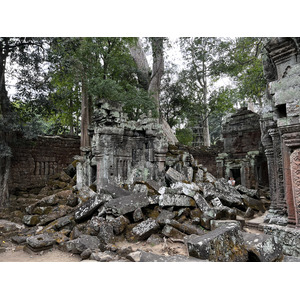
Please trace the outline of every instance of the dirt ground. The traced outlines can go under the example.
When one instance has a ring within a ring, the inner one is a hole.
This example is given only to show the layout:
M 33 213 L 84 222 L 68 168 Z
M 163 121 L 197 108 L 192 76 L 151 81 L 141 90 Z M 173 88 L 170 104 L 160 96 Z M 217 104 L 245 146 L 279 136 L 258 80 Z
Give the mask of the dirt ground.
M 23 251 L 23 246 L 17 246 L 11 243 L 8 244 L 5 252 L 0 253 L 0 262 L 77 262 L 81 261 L 80 255 L 78 255 L 60 251 L 60 250 L 54 248 L 46 251 L 42 251 L 37 253 L 30 252 L 30 253 Z M 131 243 L 125 241 L 117 242 L 115 245 L 119 248 L 131 247 L 133 251 L 141 250 L 161 255 L 188 255 L 187 248 L 183 243 L 167 241 L 158 245 L 150 245 L 145 242 Z

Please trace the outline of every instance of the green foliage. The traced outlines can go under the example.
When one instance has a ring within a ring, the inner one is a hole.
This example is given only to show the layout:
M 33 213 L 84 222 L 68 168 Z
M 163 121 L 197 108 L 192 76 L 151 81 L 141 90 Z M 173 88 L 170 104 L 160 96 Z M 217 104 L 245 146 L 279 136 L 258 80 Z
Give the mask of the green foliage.
M 184 128 L 182 129 L 176 129 L 176 136 L 179 142 L 180 143 L 186 145 L 191 146 L 193 141 L 193 133 L 191 129 L 189 128 Z

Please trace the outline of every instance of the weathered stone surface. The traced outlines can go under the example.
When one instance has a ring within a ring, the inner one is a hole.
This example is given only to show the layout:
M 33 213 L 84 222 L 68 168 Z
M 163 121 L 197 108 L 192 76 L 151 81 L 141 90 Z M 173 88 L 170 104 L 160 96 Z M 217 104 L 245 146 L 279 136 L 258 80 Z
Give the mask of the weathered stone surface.
M 90 188 L 86 186 L 83 186 L 78 192 L 78 198 L 83 202 L 85 202 L 91 198 L 91 197 L 96 195 L 96 193 Z
M 50 229 L 54 229 L 56 231 L 60 230 L 60 229 L 69 224 L 72 222 L 73 218 L 72 216 L 68 215 L 69 216 L 64 216 L 55 220 L 47 225 L 47 227 L 46 225 L 42 231 L 46 231 Z
M 40 221 L 40 216 L 38 215 L 24 215 L 22 220 L 24 224 L 29 226 L 33 226 L 37 225 Z
M 246 195 L 243 195 L 243 198 L 242 198 L 246 206 L 251 208 L 257 211 L 265 212 L 266 209 L 265 209 L 264 205 L 261 200 L 258 200 L 250 197 Z
M 0 235 L 3 235 L 9 233 L 15 233 L 23 229 L 24 229 L 24 225 L 19 224 L 17 223 L 11 222 L 7 220 L 3 219 L 0 219 Z
M 259 199 L 259 191 L 255 189 L 249 189 L 242 185 L 237 185 L 235 188 L 241 193 L 253 198 Z
M 109 222 L 112 224 L 114 233 L 116 235 L 120 235 L 125 230 L 127 225 L 131 223 L 130 222 L 124 215 L 120 216 Z
M 144 219 L 145 218 L 143 213 L 141 209 L 142 208 L 137 208 L 133 213 L 133 220 L 134 222 L 138 222 Z
M 182 224 L 178 222 L 175 220 L 167 220 L 166 223 L 168 225 L 170 225 L 175 228 L 186 234 L 194 234 L 201 235 L 205 233 L 205 231 L 199 227 L 194 225 L 188 224 Z
M 167 180 L 172 183 L 175 183 L 179 181 L 183 181 L 187 179 L 188 178 L 184 178 L 186 177 L 174 169 L 170 167 L 166 173 L 165 175 Z
M 132 193 L 129 191 L 115 185 L 111 184 L 108 183 L 101 188 L 101 192 L 103 192 L 111 195 L 114 199 L 131 195 Z
M 149 205 L 150 203 L 148 197 L 142 194 L 133 194 L 124 197 L 120 197 L 116 199 L 113 199 L 105 204 L 107 214 L 108 213 L 110 213 L 114 215 L 114 216 L 118 216 L 123 215 L 127 213 L 134 212 L 137 208 L 141 208 Z
M 58 205 L 60 206 L 56 206 L 48 215 L 45 215 L 41 216 L 40 220 L 41 221 L 37 224 L 43 226 L 48 224 L 49 223 L 70 213 L 74 210 L 70 207 L 65 205 Z
M 263 226 L 264 230 L 264 234 L 265 233 L 274 237 L 275 242 L 281 244 L 283 248 L 283 254 L 289 256 L 300 257 L 300 232 L 299 228 L 295 228 L 286 226 L 282 226 L 274 224 L 267 224 Z
M 92 253 L 92 250 L 88 248 L 87 249 L 83 251 L 80 255 L 83 260 L 85 259 L 89 259 Z
M 133 262 L 204 262 L 206 261 L 202 260 L 196 258 L 184 256 L 183 255 L 165 256 L 152 253 L 143 251 L 137 251 L 129 254 L 127 256 L 128 259 Z
M 52 247 L 55 243 L 55 239 L 51 236 L 47 234 L 40 234 L 38 235 L 32 236 L 27 238 L 26 241 L 27 245 L 29 246 L 31 250 L 36 251 L 40 251 L 48 249 Z
M 98 237 L 99 241 L 100 239 L 101 245 L 106 245 L 114 242 L 115 238 L 114 239 L 114 234 L 113 225 L 106 222 L 103 222 L 100 227 Z
M 76 175 L 76 170 L 75 166 L 74 166 L 76 162 L 74 160 L 74 163 L 68 165 L 67 168 L 64 169 L 64 172 L 69 176 L 72 178 Z
M 200 191 L 200 188 L 194 183 L 189 183 L 178 182 L 171 184 L 171 189 L 175 191 L 176 194 L 180 194 L 185 195 L 190 197 L 194 197 L 195 194 Z
M 158 217 L 156 218 L 156 222 L 160 225 L 164 225 L 166 224 L 166 220 L 170 220 L 174 218 L 176 216 L 175 212 L 173 212 L 163 209 L 160 213 Z
M 168 225 L 165 225 L 162 231 L 162 233 L 164 236 L 176 239 L 183 240 L 183 238 L 187 235 L 172 226 Z
M 208 203 L 204 198 L 205 197 L 202 197 L 200 193 L 198 193 L 193 197 L 198 207 L 201 211 L 202 212 L 206 211 L 206 210 L 210 209 L 210 207 Z
M 232 224 L 236 226 L 237 226 L 241 231 L 243 227 L 240 221 L 234 220 L 211 220 L 210 222 L 211 226 L 211 230 L 215 230 L 215 229 L 224 225 L 225 224 L 230 225 L 228 224 Z
M 255 213 L 253 209 L 249 207 L 248 207 L 244 215 L 244 218 L 252 218 L 253 217 Z
M 192 206 L 193 207 L 195 206 L 195 202 L 193 198 L 184 195 L 170 194 L 164 194 L 159 196 L 159 206 L 163 207 L 170 206 L 181 206 L 188 207 Z
M 300 262 L 300 257 L 290 256 L 284 256 L 284 257 L 282 261 L 283 262 Z
M 163 243 L 163 238 L 158 234 L 152 234 L 147 240 L 147 244 L 151 245 L 152 246 L 158 245 L 162 243 Z
M 243 244 L 243 238 L 237 226 L 233 224 L 229 224 L 218 228 L 206 234 L 201 236 L 195 235 L 191 235 L 184 238 L 186 244 L 188 249 L 189 255 L 198 258 L 211 261 L 238 262 L 245 262 L 248 258 L 248 254 Z
M 17 244 L 25 244 L 27 239 L 27 236 L 21 236 L 15 235 L 17 236 L 12 236 L 11 239 L 11 241 Z
M 154 219 L 148 218 L 148 219 L 135 226 L 132 230 L 132 233 L 140 240 L 144 240 L 148 238 L 151 234 L 156 233 L 159 229 L 159 225 Z
M 236 213 L 235 209 L 231 209 L 231 208 L 224 206 L 220 206 L 222 207 L 215 207 L 213 208 L 216 214 L 216 219 L 223 220 L 227 220 L 227 219 L 231 220 L 235 220 L 236 218 Z
M 68 241 L 62 244 L 61 243 L 61 248 L 66 251 L 71 252 L 75 254 L 80 254 L 85 250 L 89 248 L 89 249 L 94 250 L 98 250 L 100 246 L 100 242 L 98 238 L 94 236 L 86 235 L 82 235 L 77 238 L 73 240 Z
M 263 234 L 254 234 L 246 232 L 242 232 L 245 247 L 249 254 L 249 260 L 253 259 L 255 261 L 267 262 L 271 262 L 280 260 L 283 256 L 283 252 L 282 245 L 278 243 L 276 243 L 273 237 L 269 235 Z
M 116 255 L 111 252 L 106 251 L 104 252 L 94 252 L 90 255 L 90 259 L 93 260 L 95 260 L 101 262 L 108 262 L 113 261 L 118 259 L 118 257 L 116 257 Z
M 101 194 L 96 194 L 91 197 L 79 207 L 76 209 L 75 214 L 75 221 L 78 222 L 82 221 L 82 220 L 86 219 L 92 215 L 104 202 L 101 196 Z

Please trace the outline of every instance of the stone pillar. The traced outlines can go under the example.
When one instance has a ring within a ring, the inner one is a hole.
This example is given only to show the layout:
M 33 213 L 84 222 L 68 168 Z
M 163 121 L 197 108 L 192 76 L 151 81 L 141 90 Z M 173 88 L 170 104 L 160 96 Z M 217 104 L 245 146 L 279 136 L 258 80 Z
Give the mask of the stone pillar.
M 291 210 L 294 210 L 293 215 L 294 219 L 295 217 L 295 222 L 298 227 L 300 227 L 299 221 L 300 217 L 300 149 L 296 149 L 290 156 L 292 184 L 293 198 L 293 207 L 291 204 Z
M 216 158 L 217 175 L 217 179 L 218 178 L 226 177 L 225 170 L 225 161 L 228 156 L 228 154 L 226 153 L 219 153 L 217 157 Z
M 276 214 L 283 215 L 286 213 L 286 207 L 285 192 L 284 188 L 283 169 L 283 165 L 282 154 L 281 145 L 280 134 L 278 128 L 273 128 L 275 129 L 269 129 L 269 135 L 271 136 L 273 145 L 274 157 L 274 176 L 276 187 L 276 191 L 274 205 L 273 207 L 276 212 Z

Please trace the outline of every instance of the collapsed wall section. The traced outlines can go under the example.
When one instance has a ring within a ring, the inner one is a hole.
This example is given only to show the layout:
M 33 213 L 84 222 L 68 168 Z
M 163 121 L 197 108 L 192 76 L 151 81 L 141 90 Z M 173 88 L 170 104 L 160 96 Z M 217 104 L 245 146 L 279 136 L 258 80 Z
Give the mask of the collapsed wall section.
M 17 137 L 10 145 L 12 152 L 11 170 L 9 182 L 9 187 L 11 194 L 18 190 L 23 190 L 43 187 L 51 175 L 60 172 L 72 162 L 74 156 L 79 154 L 80 144 L 80 138 L 76 137 L 46 136 L 39 136 L 34 139 L 27 139 L 20 135 L 17 136 Z

